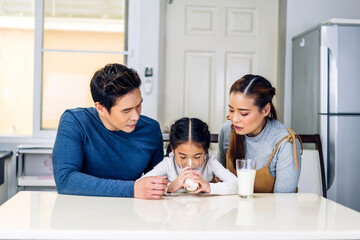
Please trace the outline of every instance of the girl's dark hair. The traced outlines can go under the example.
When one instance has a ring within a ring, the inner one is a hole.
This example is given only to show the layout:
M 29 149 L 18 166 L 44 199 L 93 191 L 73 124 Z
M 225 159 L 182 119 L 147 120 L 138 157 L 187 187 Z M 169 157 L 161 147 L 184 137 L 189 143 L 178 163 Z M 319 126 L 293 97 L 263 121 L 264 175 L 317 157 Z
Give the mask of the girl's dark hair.
M 258 107 L 260 112 L 269 102 L 271 107 L 270 113 L 268 116 L 269 120 L 277 119 L 277 113 L 275 108 L 272 102 L 273 97 L 275 94 L 275 89 L 268 80 L 261 76 L 248 74 L 244 76 L 240 79 L 234 82 L 230 89 L 230 93 L 240 93 L 245 95 L 254 99 L 254 105 Z M 229 147 L 227 153 L 227 157 L 233 165 L 235 169 L 235 159 L 245 159 L 244 135 L 237 135 L 234 128 L 232 124 L 229 143 Z
M 141 84 L 141 80 L 136 71 L 125 66 L 120 64 L 107 64 L 106 66 L 95 72 L 91 80 L 90 84 L 90 88 L 92 96 L 94 102 L 98 102 L 106 108 L 109 113 L 111 112 L 111 108 L 115 105 L 116 100 L 120 97 L 140 87 Z
M 191 142 L 195 144 L 199 144 L 205 151 L 207 153 L 210 146 L 210 132 L 207 124 L 199 119 L 195 118 L 181 118 L 174 123 L 171 127 L 170 132 L 170 140 L 169 144 L 167 148 L 167 156 L 172 150 L 172 148 L 175 149 L 181 144 L 188 142 Z

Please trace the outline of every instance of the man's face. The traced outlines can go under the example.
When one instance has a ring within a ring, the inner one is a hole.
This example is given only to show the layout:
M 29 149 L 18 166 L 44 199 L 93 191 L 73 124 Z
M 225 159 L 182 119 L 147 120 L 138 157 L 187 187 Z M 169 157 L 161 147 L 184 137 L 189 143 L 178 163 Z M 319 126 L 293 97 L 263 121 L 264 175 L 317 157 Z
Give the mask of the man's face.
M 141 113 L 141 105 L 143 100 L 141 94 L 140 89 L 138 88 L 117 99 L 116 103 L 111 109 L 110 114 L 106 109 L 106 108 L 96 101 L 95 106 L 98 111 L 100 118 L 107 129 L 113 131 L 118 131 L 120 130 L 129 133 L 134 130 Z

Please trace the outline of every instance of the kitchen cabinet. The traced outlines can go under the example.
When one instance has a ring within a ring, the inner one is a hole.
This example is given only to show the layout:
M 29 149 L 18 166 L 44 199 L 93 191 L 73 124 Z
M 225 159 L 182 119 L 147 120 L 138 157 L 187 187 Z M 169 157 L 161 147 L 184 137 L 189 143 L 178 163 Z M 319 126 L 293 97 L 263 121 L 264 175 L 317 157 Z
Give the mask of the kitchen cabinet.
M 12 151 L 0 151 L 0 205 L 8 199 L 8 182 L 7 178 L 8 174 L 8 167 L 7 167 L 10 161 L 12 155 L 13 155 Z
M 52 171 L 52 146 L 48 145 L 18 145 L 16 151 L 16 172 L 17 190 L 55 190 L 55 183 Z

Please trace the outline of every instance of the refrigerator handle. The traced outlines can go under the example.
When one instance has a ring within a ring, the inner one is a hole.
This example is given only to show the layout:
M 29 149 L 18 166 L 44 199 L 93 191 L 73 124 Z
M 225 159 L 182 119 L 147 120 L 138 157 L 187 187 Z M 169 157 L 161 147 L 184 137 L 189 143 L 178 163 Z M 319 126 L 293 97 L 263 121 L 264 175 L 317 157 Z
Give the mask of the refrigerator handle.
M 338 90 L 337 65 L 335 56 L 329 47 L 328 52 L 328 85 L 329 83 L 328 90 L 329 88 L 328 93 L 329 94 L 328 99 L 329 104 L 328 105 L 328 109 L 329 113 L 337 113 L 338 111 L 338 105 L 337 107 L 338 99 L 338 93 L 337 95 Z
M 328 153 L 328 189 L 330 189 L 337 178 L 336 171 L 336 148 L 337 144 L 336 142 L 337 136 L 338 126 L 336 117 L 331 118 L 330 122 L 330 116 L 328 116 L 328 147 L 327 145 L 328 150 L 327 155 Z M 332 50 L 329 47 L 328 52 L 328 113 L 338 113 L 338 108 L 337 104 L 338 102 L 338 82 L 337 65 L 335 56 Z M 336 192 L 336 185 L 335 185 L 332 190 Z
M 327 185 L 329 189 L 329 173 L 328 146 L 329 142 L 328 135 L 329 135 L 328 128 L 329 124 L 328 107 L 328 79 L 329 81 L 328 75 L 329 71 L 328 70 L 328 63 L 329 57 L 328 59 L 329 48 L 326 46 L 320 46 L 320 64 L 319 62 L 320 67 L 319 71 L 320 77 L 319 81 L 320 87 L 319 85 L 320 93 L 319 91 L 320 99 L 319 104 L 320 104 L 319 108 L 320 118 L 320 133 L 323 144 L 322 146 L 323 154 L 325 162 L 325 172 L 327 181 Z
M 319 85 L 320 93 L 320 101 L 319 112 L 322 113 L 328 113 L 328 79 L 329 81 L 328 74 L 328 66 L 329 66 L 328 62 L 329 58 L 328 59 L 329 48 L 326 46 L 320 46 L 320 87 Z

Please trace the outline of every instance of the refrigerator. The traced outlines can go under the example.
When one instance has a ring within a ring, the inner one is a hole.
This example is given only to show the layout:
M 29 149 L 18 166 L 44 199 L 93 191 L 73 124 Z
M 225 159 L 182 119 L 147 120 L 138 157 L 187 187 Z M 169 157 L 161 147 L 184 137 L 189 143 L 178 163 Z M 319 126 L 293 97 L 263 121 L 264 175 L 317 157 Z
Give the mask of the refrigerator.
M 291 126 L 297 134 L 311 134 L 320 133 L 324 157 L 328 198 L 360 212 L 360 20 L 342 19 L 331 19 L 308 30 L 292 38 L 292 85 Z

